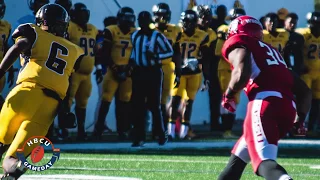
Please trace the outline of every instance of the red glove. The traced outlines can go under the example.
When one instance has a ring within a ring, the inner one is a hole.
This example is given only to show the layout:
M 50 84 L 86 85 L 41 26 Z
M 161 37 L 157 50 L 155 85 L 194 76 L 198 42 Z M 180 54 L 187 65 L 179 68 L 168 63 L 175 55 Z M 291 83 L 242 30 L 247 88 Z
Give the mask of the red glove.
M 222 107 L 223 107 L 230 112 L 234 113 L 236 110 L 236 103 L 234 98 L 227 97 L 226 94 L 224 94 L 222 100 L 222 104 L 221 102 Z

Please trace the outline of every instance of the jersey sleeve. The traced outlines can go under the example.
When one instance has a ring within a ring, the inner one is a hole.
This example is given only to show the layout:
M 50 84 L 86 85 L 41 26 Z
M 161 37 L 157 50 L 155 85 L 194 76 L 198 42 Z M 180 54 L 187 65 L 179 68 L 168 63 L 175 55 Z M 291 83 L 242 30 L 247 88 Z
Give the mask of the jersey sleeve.
M 236 35 L 232 37 L 225 41 L 224 45 L 223 45 L 221 53 L 224 58 L 227 59 L 228 59 L 228 54 L 234 49 L 238 47 L 249 47 L 249 44 L 252 43 L 252 38 L 248 36 L 244 35 Z
M 15 43 L 18 39 L 22 38 L 26 38 L 32 43 L 30 44 L 34 44 L 34 41 L 35 43 L 37 37 L 37 33 L 35 29 L 30 25 L 32 24 L 23 24 L 19 26 L 18 26 L 12 34 L 12 38 L 14 41 Z
M 204 36 L 203 40 L 200 42 L 200 47 L 204 46 L 208 46 L 209 40 L 209 35 L 206 33 Z
M 217 56 L 221 56 L 221 52 L 223 45 L 225 41 L 225 40 L 218 38 L 216 45 L 215 51 L 215 55 Z

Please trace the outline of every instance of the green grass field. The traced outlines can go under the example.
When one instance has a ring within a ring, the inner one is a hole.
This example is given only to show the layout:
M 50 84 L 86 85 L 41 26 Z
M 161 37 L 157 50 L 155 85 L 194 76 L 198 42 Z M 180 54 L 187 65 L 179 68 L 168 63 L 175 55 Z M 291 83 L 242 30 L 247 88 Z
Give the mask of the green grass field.
M 30 175 L 45 175 L 70 174 L 75 176 L 72 178 L 63 178 L 66 179 L 77 179 L 75 175 L 82 175 L 83 179 L 94 179 L 88 175 L 106 176 L 100 179 L 113 179 L 109 177 L 122 177 L 120 179 L 125 179 L 124 177 L 134 178 L 148 180 L 201 180 L 216 179 L 228 161 L 228 157 L 219 155 L 197 155 L 166 155 L 156 154 L 150 155 L 142 154 L 105 154 L 61 153 L 59 161 L 55 163 L 51 169 L 41 172 L 34 172 L 30 171 L 21 179 L 26 179 Z M 278 160 L 287 170 L 294 179 L 303 180 L 320 180 L 320 158 L 287 158 L 283 157 Z M 245 170 L 242 179 L 246 180 L 263 179 L 254 175 L 250 163 Z M 42 161 L 48 161 L 49 157 L 46 156 Z M 41 177 L 32 176 L 34 177 L 30 179 L 41 179 Z M 52 176 L 52 179 L 59 179 L 56 177 Z M 43 179 L 50 179 L 47 177 Z

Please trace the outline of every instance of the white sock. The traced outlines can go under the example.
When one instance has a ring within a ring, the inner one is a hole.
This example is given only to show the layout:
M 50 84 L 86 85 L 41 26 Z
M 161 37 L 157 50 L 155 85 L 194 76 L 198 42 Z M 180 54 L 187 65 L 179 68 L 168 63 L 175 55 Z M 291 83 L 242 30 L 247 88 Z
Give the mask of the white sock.
M 175 136 L 175 124 L 171 123 L 168 123 L 168 135 L 172 137 L 173 139 Z
M 285 174 L 283 175 L 278 179 L 281 180 L 294 180 L 287 174 Z
M 184 124 L 182 124 L 180 130 L 180 137 L 181 139 L 185 138 L 188 132 L 189 128 L 190 127 Z

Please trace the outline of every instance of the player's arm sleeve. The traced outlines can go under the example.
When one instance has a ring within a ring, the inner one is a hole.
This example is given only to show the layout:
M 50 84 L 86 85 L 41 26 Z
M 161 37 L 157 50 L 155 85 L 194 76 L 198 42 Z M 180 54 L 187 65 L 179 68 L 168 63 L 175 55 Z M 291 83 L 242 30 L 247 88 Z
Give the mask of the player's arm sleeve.
M 207 34 L 200 44 L 200 48 L 199 48 L 201 55 L 201 59 L 198 59 L 199 63 L 200 65 L 201 63 L 203 75 L 205 80 L 209 80 L 209 76 L 210 72 L 209 68 L 210 54 L 210 50 L 208 46 L 209 38 L 209 37 Z
M 172 59 L 172 60 L 175 64 L 175 72 L 176 76 L 180 77 L 181 75 L 181 66 L 182 62 L 180 48 L 180 43 L 181 35 L 182 33 L 180 32 L 177 37 L 176 42 L 174 43 L 172 48 L 173 48 L 174 53 Z
M 105 29 L 103 33 L 104 39 L 102 44 L 102 48 L 99 51 L 99 55 L 102 60 L 106 60 L 106 63 L 103 63 L 109 66 L 111 66 L 115 63 L 114 62 L 111 57 L 112 44 L 113 38 L 112 31 L 110 29 L 106 28 Z
M 156 38 L 156 43 L 160 50 L 159 55 L 159 59 L 161 60 L 169 58 L 171 58 L 173 54 L 173 50 L 171 45 L 167 39 L 163 34 L 159 33 L 157 33 Z
M 77 71 L 80 67 L 82 60 L 84 56 L 84 54 L 81 54 L 76 61 L 74 66 L 74 70 Z
M 291 66 L 290 57 L 294 50 L 294 44 L 295 40 L 293 36 L 289 36 L 284 48 L 283 49 L 283 56 L 284 60 L 286 63 L 288 68 L 290 69 L 292 68 Z
M 8 40 L 10 38 L 7 38 L 4 43 L 4 54 L 8 51 L 9 47 Z M 10 36 L 11 32 L 11 27 L 10 27 L 8 35 L 9 34 Z
M 228 87 L 228 91 L 234 92 L 234 95 L 245 87 L 248 82 L 250 78 L 251 72 L 251 53 L 246 47 L 242 46 L 243 47 L 233 47 L 228 55 L 228 59 L 232 65 L 233 69 L 231 74 L 231 78 Z

